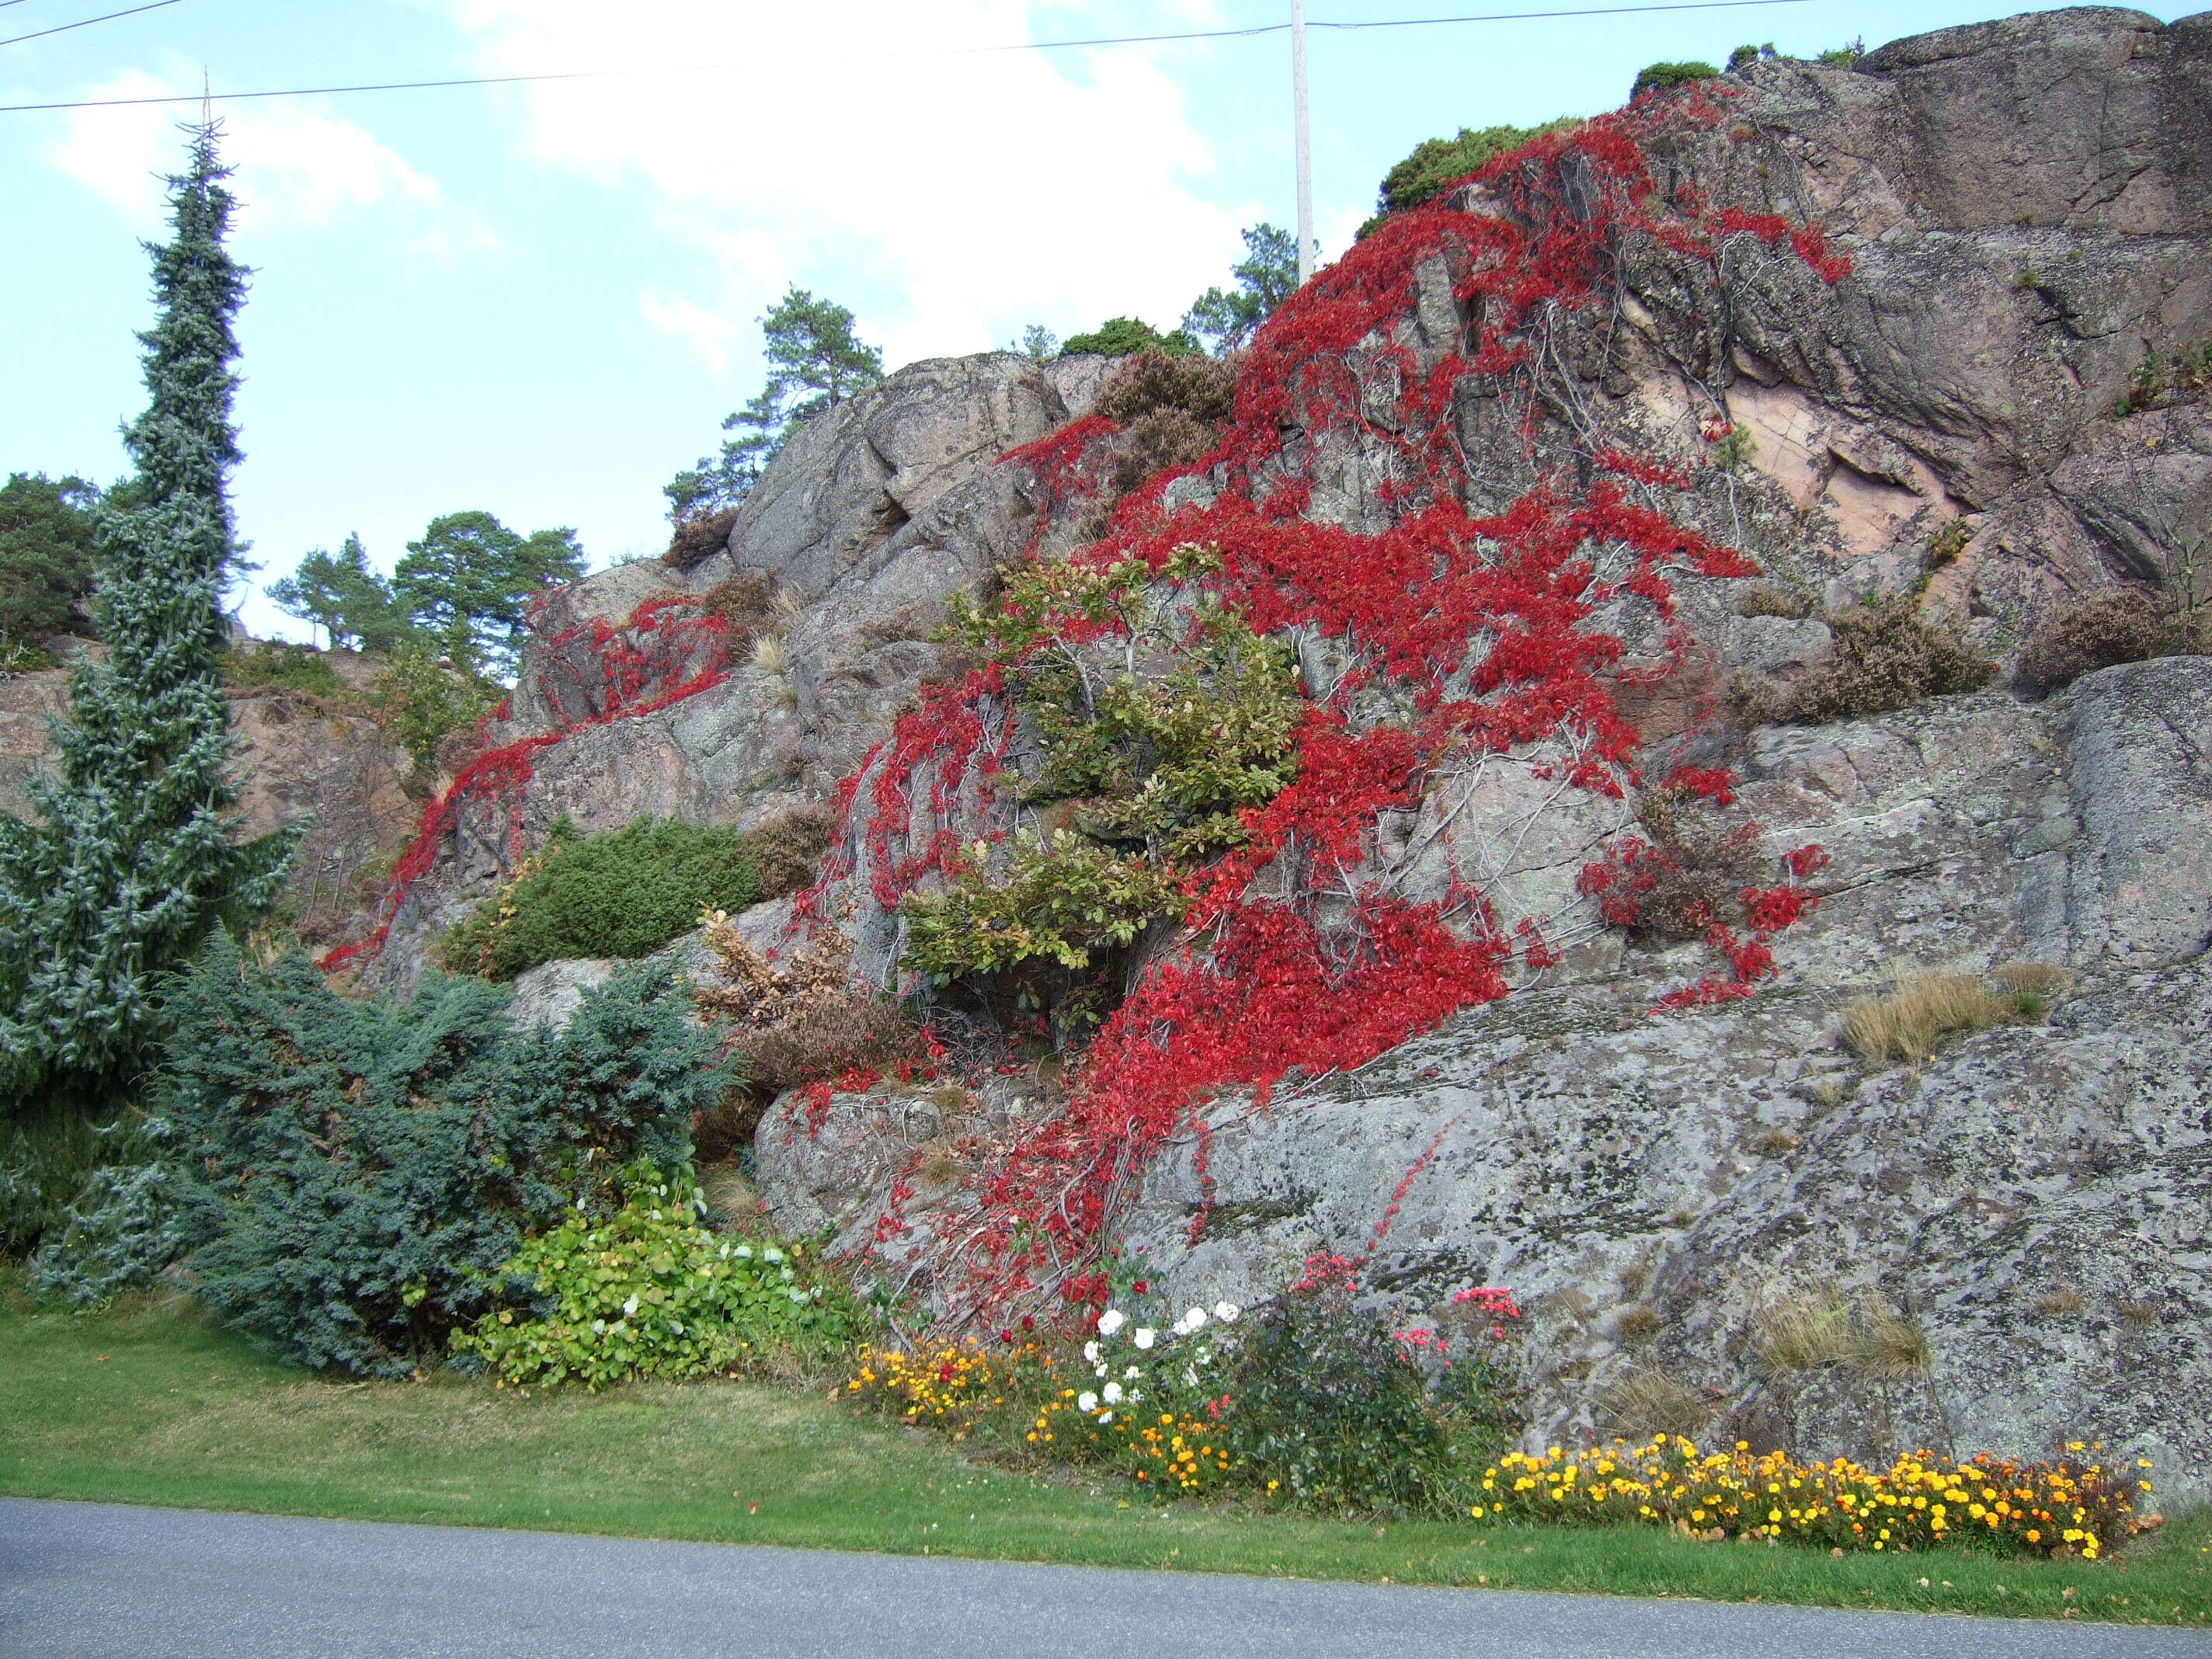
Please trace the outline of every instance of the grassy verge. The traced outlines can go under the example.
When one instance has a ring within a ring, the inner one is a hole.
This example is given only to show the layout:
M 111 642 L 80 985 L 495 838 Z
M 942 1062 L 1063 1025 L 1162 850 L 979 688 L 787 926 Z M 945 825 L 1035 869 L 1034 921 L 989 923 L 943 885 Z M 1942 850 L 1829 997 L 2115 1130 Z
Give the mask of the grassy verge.
M 39 1312 L 10 1297 L 0 1310 L 0 1493 L 213 1509 L 1126 1567 L 2212 1626 L 2212 1524 L 2200 1513 L 2102 1565 L 2002 1560 L 1967 1553 L 1838 1559 L 1784 1547 L 1697 1544 L 1644 1530 L 1493 1529 L 1432 1521 L 1362 1524 L 1229 1507 L 1131 1505 L 1116 1489 L 1059 1484 L 963 1462 L 941 1443 L 788 1390 L 732 1384 L 521 1397 L 451 1377 L 403 1385 L 313 1381 L 261 1359 L 175 1300 L 145 1300 L 89 1317 Z

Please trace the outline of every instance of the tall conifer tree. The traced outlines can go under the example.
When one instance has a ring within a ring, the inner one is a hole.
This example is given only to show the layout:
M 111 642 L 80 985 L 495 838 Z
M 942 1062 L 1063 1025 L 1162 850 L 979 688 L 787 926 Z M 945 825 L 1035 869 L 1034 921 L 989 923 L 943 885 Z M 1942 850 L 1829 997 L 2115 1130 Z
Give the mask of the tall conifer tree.
M 230 416 L 237 349 L 232 325 L 245 295 L 246 274 L 224 250 L 233 204 L 211 121 L 191 129 L 187 170 L 169 179 L 173 236 L 165 246 L 149 244 L 159 319 L 142 338 L 149 406 L 124 434 L 138 474 L 128 506 L 103 510 L 97 530 L 100 566 L 94 606 L 107 661 L 80 667 L 72 680 L 70 723 L 58 729 L 59 778 L 33 785 L 38 825 L 0 815 L 0 1104 L 19 1111 L 43 1097 L 100 1106 L 126 1089 L 155 1036 L 162 980 L 185 963 L 218 921 L 262 913 L 276 899 L 295 830 L 240 842 L 225 766 L 231 749 L 219 663 L 225 639 L 220 596 L 237 558 L 226 479 L 239 457 Z

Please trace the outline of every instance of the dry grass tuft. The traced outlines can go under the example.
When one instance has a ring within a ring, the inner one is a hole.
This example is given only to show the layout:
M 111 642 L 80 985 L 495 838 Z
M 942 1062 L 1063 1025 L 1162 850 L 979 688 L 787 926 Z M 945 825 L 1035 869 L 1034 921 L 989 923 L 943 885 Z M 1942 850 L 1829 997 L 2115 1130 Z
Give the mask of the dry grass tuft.
M 2084 1306 L 2084 1298 L 2080 1291 L 2071 1286 L 2061 1285 L 2045 1293 L 2036 1299 L 2033 1306 L 2039 1314 L 2047 1317 L 2062 1317 L 2078 1313 Z
M 1653 1368 L 1641 1368 L 1630 1371 L 1607 1390 L 1600 1402 L 1608 1426 L 1614 1433 L 1639 1443 L 1659 1432 L 1694 1437 L 1712 1416 L 1712 1405 L 1704 1393 Z
M 1617 1340 L 1626 1344 L 1641 1344 L 1656 1336 L 1663 1327 L 1663 1320 L 1656 1310 L 1647 1305 L 1638 1304 L 1624 1308 L 1613 1319 L 1613 1332 Z
M 1931 1364 L 1929 1343 L 1918 1322 L 1870 1295 L 1854 1311 L 1829 1298 L 1798 1293 L 1779 1298 L 1754 1314 L 1751 1333 L 1753 1347 L 1761 1369 L 1771 1376 L 1838 1367 L 1872 1381 L 1895 1381 L 1926 1374 Z
M 769 676 L 781 678 L 787 672 L 787 662 L 781 639 L 771 634 L 763 634 L 754 640 L 750 659 L 755 668 Z
M 1878 1301 L 1869 1300 L 1861 1310 L 1859 1327 L 1859 1352 L 1855 1364 L 1862 1374 L 1880 1380 L 1899 1380 L 1928 1374 L 1933 1360 L 1929 1339 L 1917 1320 Z
M 2022 960 L 2000 964 L 1991 971 L 1991 977 L 2008 991 L 2017 994 L 2053 998 L 2063 995 L 2073 984 L 2073 975 L 2064 968 L 2047 963 Z
M 1874 1064 L 1923 1062 L 1944 1036 L 1989 1029 L 2009 1022 L 2015 1015 L 2014 1006 L 1991 994 L 1974 975 L 1957 974 L 1899 975 L 1893 988 L 1884 995 L 1859 998 L 1846 1006 L 1842 1036 L 1845 1046 L 1863 1060 Z
M 1769 1304 L 1753 1317 L 1752 1344 L 1763 1370 L 1771 1374 L 1802 1372 L 1849 1362 L 1857 1349 L 1848 1315 L 1838 1305 L 1805 1296 L 1791 1296 Z

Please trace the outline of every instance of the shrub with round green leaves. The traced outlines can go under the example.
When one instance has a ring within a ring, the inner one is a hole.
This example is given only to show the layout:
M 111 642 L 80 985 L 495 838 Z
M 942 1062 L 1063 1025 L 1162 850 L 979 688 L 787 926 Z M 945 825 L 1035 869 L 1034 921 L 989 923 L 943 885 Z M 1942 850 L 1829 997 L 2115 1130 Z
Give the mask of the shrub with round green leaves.
M 865 1318 L 846 1287 L 807 1260 L 800 1244 L 720 1238 L 702 1224 L 707 1203 L 687 1174 L 668 1176 L 643 1160 L 624 1170 L 622 1207 L 602 1218 L 576 1212 L 561 1224 L 525 1242 L 502 1270 L 520 1294 L 451 1339 L 457 1352 L 478 1356 L 507 1384 L 580 1382 L 590 1389 L 639 1379 L 682 1380 L 738 1370 L 767 1360 L 824 1354 L 851 1345 L 865 1330 Z

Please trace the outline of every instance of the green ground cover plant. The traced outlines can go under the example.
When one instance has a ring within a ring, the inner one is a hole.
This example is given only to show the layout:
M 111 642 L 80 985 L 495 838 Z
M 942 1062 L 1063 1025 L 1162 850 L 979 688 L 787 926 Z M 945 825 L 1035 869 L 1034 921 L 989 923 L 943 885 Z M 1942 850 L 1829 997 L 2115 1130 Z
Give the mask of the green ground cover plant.
M 1656 1529 L 1479 1528 L 1457 1520 L 1346 1521 L 1216 1502 L 1150 1505 L 1120 1480 L 1097 1488 L 976 1465 L 945 1441 L 866 1419 L 805 1393 L 749 1383 L 643 1384 L 608 1392 L 509 1390 L 439 1372 L 418 1382 L 329 1382 L 271 1363 L 175 1296 L 133 1297 L 91 1316 L 55 1312 L 0 1291 L 0 1492 L 9 1495 L 1079 1565 L 1962 1613 L 2212 1626 L 2212 1526 L 2202 1514 L 2179 1518 L 2103 1565 L 1930 1555 L 1832 1557 L 1787 1547 L 1696 1543 Z
M 501 1306 L 453 1337 L 455 1351 L 484 1358 L 505 1386 L 578 1381 L 591 1389 L 644 1378 L 679 1381 L 838 1352 L 859 1339 L 864 1317 L 841 1281 L 817 1270 L 801 1244 L 718 1237 L 703 1222 L 708 1205 L 688 1172 L 666 1173 L 643 1160 L 623 1172 L 621 1207 L 601 1218 L 574 1212 L 550 1231 L 526 1240 L 501 1271 L 509 1285 L 535 1292 L 536 1304 Z

